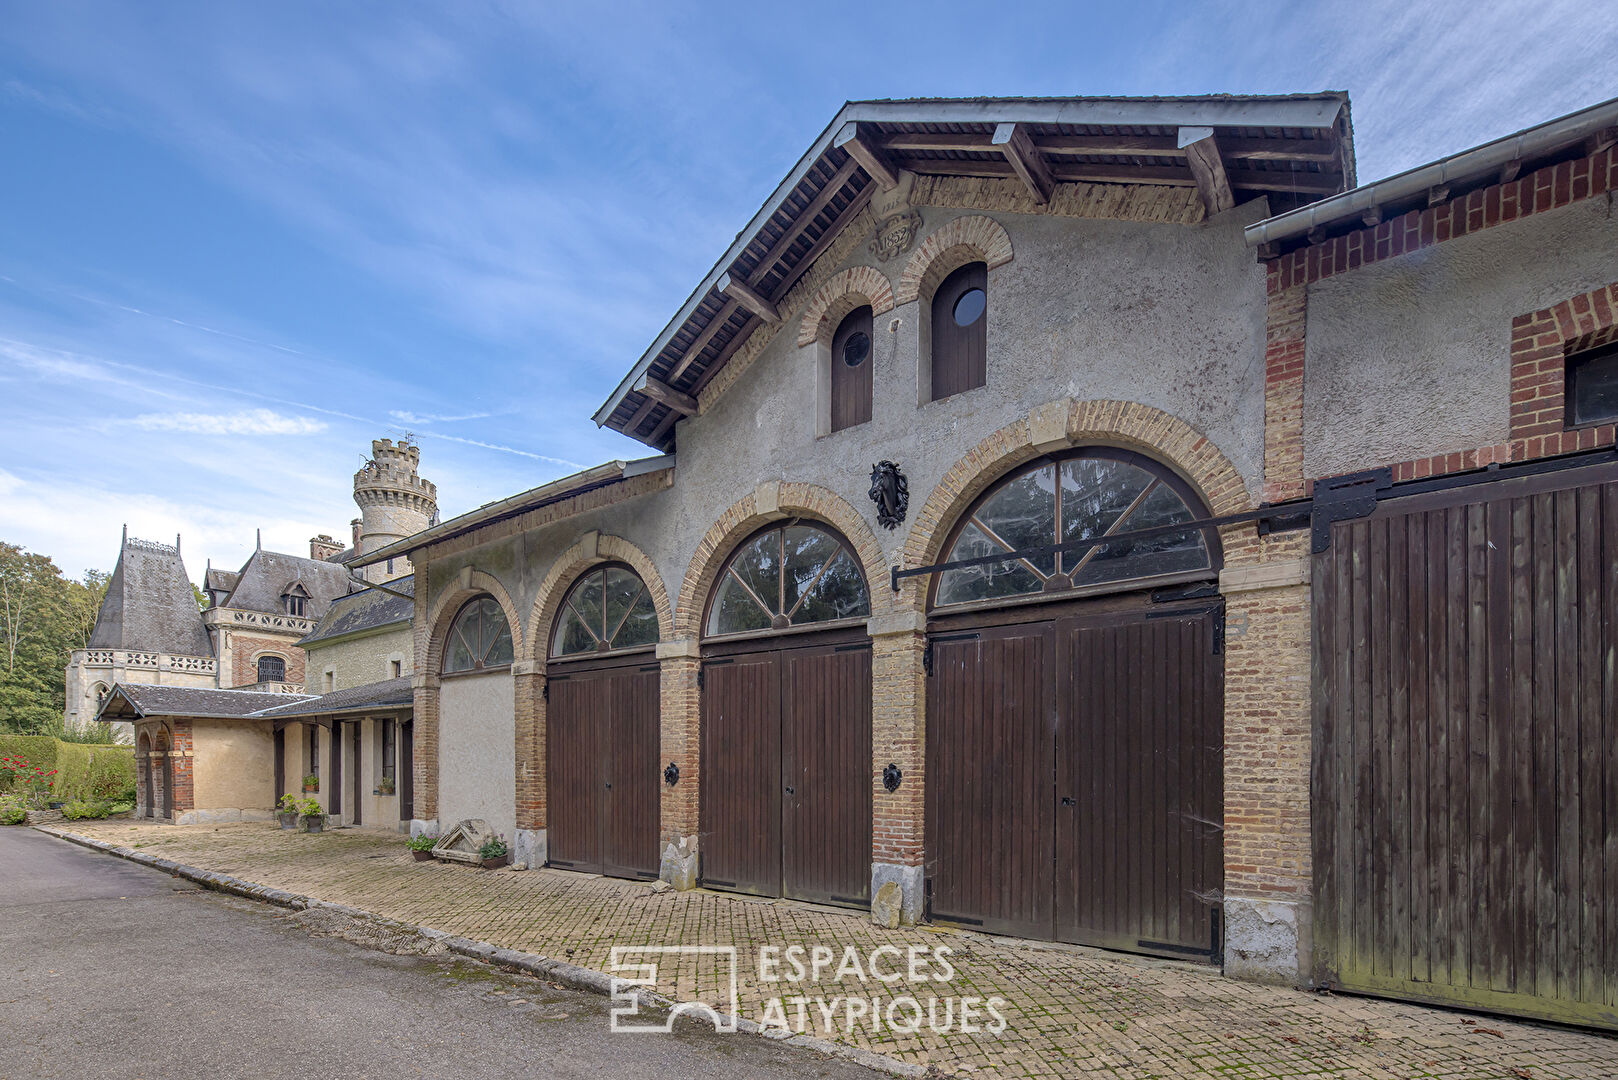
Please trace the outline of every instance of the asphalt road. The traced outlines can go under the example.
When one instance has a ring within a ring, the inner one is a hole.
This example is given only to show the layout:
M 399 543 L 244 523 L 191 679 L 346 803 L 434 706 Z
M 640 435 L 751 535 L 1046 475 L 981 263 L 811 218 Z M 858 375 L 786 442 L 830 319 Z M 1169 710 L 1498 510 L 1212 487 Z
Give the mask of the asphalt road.
M 609 1031 L 609 998 L 567 990 L 451 956 L 398 956 L 309 932 L 309 917 L 200 889 L 182 880 L 27 829 L 0 827 L 0 1080 L 226 1078 L 261 1080 L 554 1077 L 677 1078 L 872 1078 L 880 1075 L 849 1063 L 743 1034 L 719 1035 L 701 1023 L 682 1023 L 672 1035 L 614 1034 Z

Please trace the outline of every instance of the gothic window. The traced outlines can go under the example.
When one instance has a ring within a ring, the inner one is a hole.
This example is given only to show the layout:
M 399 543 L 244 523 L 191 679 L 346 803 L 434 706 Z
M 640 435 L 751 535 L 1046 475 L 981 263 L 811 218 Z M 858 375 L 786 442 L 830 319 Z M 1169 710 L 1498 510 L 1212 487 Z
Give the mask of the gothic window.
M 833 336 L 831 349 L 830 380 L 831 412 L 829 429 L 833 432 L 868 422 L 871 418 L 874 362 L 872 333 L 873 323 L 872 308 L 868 305 L 857 309 L 844 318 Z
M 845 542 L 825 528 L 798 520 L 770 527 L 742 544 L 722 570 L 711 603 L 706 632 L 711 635 L 786 628 L 870 615 L 869 592 L 858 561 Z
M 1191 522 L 1205 515 L 1189 486 L 1157 463 L 1126 451 L 1094 451 L 1058 460 L 1044 459 L 1014 473 L 990 489 L 957 526 L 942 561 L 952 562 Z M 1035 553 L 942 572 L 937 576 L 935 601 L 939 606 L 1020 595 L 1125 586 L 1182 575 L 1211 574 L 1217 555 L 1217 538 L 1212 529 L 1190 529 L 1056 553 Z
M 257 664 L 257 681 L 261 683 L 285 681 L 286 670 L 285 661 L 282 657 L 270 655 L 259 657 Z
M 513 660 L 513 645 L 509 626 L 499 603 L 491 596 L 485 595 L 468 601 L 456 615 L 446 640 L 442 671 L 446 674 L 509 666 Z
M 283 608 L 287 614 L 296 617 L 306 617 L 309 595 L 301 583 L 294 582 L 287 587 L 282 596 Z
M 655 644 L 659 639 L 656 609 L 646 585 L 630 567 L 620 564 L 608 564 L 591 569 L 575 583 L 562 604 L 553 635 L 552 655 L 556 657 L 607 652 Z
M 931 399 L 937 400 L 985 385 L 986 379 L 987 265 L 981 261 L 962 266 L 947 277 L 933 295 L 931 306 Z

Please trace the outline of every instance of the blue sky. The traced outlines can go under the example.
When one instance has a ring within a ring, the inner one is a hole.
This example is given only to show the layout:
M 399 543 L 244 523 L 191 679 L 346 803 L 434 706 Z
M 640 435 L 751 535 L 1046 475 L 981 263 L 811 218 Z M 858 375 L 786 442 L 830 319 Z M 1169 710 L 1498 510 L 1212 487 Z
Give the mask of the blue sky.
M 374 437 L 414 432 L 447 517 L 602 460 L 650 453 L 588 418 L 845 99 L 911 96 L 1351 92 L 1361 181 L 1372 180 L 1618 94 L 1618 25 L 1603 4 L 1346 2 L 784 5 L 757 4 L 88 3 L 0 0 L 0 539 L 49 553 L 71 574 L 113 564 L 121 524 L 147 539 L 184 534 L 188 569 L 241 563 L 262 527 L 266 546 L 300 553 L 316 531 L 347 536 L 351 479 Z

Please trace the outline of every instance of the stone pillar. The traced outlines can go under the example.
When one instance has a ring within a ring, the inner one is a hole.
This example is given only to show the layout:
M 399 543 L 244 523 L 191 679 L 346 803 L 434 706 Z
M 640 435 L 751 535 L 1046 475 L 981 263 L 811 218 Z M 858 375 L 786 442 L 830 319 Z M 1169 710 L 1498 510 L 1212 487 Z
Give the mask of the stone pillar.
M 904 611 L 871 619 L 867 627 L 872 639 L 872 874 L 873 920 L 884 925 L 918 923 L 923 913 L 924 798 L 925 678 L 923 664 L 925 617 L 918 611 Z M 898 767 L 899 786 L 890 793 L 883 778 L 890 765 Z
M 664 770 L 672 763 L 679 771 L 674 785 L 661 780 L 660 837 L 663 848 L 659 877 L 681 890 L 694 888 L 697 883 L 700 785 L 701 779 L 700 740 L 699 642 L 693 637 L 659 643 L 656 654 L 660 662 L 660 723 L 661 765 Z
M 438 675 L 418 674 L 411 677 L 414 689 L 413 764 L 413 815 L 410 825 L 411 835 L 438 835 L 437 805 L 438 743 L 440 683 Z
M 1226 973 L 1236 977 L 1298 985 L 1308 979 L 1312 898 L 1310 794 L 1311 750 L 1311 609 L 1306 534 L 1286 537 L 1289 558 L 1229 568 L 1221 575 L 1220 588 L 1226 599 L 1224 813 Z
M 548 862 L 546 773 L 547 765 L 545 681 L 542 661 L 520 660 L 513 664 L 515 738 L 515 832 L 512 848 L 512 862 L 534 870 Z

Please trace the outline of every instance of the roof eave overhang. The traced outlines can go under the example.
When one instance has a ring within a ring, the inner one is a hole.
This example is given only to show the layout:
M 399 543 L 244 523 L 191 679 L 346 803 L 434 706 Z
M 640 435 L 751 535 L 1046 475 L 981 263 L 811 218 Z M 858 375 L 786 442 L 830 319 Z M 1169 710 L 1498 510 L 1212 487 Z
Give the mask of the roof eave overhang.
M 746 225 L 592 418 L 599 428 L 605 424 L 700 305 L 829 148 L 841 128 L 849 122 L 1013 122 L 1112 125 L 1148 125 L 1331 128 L 1348 107 L 1347 92 L 1325 92 L 1320 94 L 1238 98 L 928 99 L 846 102 Z
M 352 568 L 371 565 L 458 537 L 511 517 L 550 505 L 572 496 L 651 473 L 674 468 L 674 455 L 666 454 L 632 461 L 615 460 L 559 479 L 550 483 L 489 504 L 372 552 L 348 564 Z
M 1254 224 L 1243 230 L 1247 246 L 1281 242 L 1305 236 L 1312 230 L 1355 219 L 1376 208 L 1410 198 L 1441 187 L 1464 184 L 1498 174 L 1508 163 L 1552 154 L 1618 124 L 1618 98 L 1579 111 L 1348 191 Z

